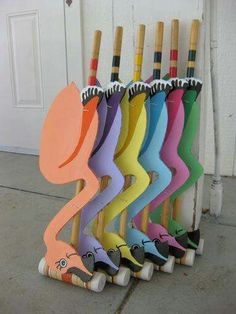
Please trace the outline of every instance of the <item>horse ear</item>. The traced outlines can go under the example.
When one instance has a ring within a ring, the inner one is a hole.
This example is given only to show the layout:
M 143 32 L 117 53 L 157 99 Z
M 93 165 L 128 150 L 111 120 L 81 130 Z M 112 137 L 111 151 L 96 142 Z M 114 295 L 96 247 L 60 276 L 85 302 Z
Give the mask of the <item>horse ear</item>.
M 74 152 L 81 134 L 83 108 L 83 104 L 81 103 L 80 92 L 73 81 L 72 83 L 63 89 L 57 96 L 51 106 L 45 120 L 41 134 L 40 153 L 39 163 L 41 172 L 49 182 L 57 183 L 58 173 L 60 165 L 70 158 Z M 68 179 L 60 177 L 60 181 L 66 181 Z

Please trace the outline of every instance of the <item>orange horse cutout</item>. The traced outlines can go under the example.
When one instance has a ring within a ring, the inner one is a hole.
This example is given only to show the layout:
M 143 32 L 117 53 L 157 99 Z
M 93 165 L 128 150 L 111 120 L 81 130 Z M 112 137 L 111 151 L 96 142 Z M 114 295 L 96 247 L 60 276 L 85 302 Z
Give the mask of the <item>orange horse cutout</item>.
M 81 258 L 73 247 L 65 242 L 57 239 L 58 234 L 65 225 L 92 199 L 99 189 L 99 181 L 89 167 L 88 162 L 93 148 L 97 133 L 98 125 L 98 117 L 96 109 L 101 99 L 103 93 L 101 88 L 94 86 L 89 86 L 84 89 L 81 94 L 73 82 L 58 94 L 49 111 L 44 124 L 42 132 L 40 151 L 40 169 L 42 173 L 48 181 L 57 184 L 63 184 L 80 180 L 84 181 L 84 187 L 81 192 L 77 195 L 62 208 L 49 223 L 44 234 L 44 240 L 47 250 L 45 257 L 45 263 L 50 271 L 58 274 L 51 277 L 65 281 L 72 282 L 71 277 L 76 276 L 80 278 L 83 282 L 87 282 L 91 279 L 94 265 L 93 256 Z

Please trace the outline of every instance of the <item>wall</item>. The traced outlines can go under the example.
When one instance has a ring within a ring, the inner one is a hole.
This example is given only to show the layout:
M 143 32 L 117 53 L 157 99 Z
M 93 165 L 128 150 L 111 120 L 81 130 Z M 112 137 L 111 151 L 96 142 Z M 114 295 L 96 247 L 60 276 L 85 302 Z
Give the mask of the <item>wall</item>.
M 134 55 L 134 47 L 137 25 L 143 22 L 146 26 L 146 34 L 144 55 L 143 78 L 148 77 L 152 70 L 153 51 L 155 24 L 159 19 L 165 22 L 163 70 L 163 75 L 168 69 L 169 48 L 170 36 L 170 22 L 172 18 L 180 18 L 180 62 L 179 75 L 185 75 L 185 69 L 187 54 L 187 49 L 191 20 L 196 17 L 201 20 L 203 9 L 203 1 L 196 0 L 194 1 L 185 0 L 175 1 L 168 0 L 164 1 L 158 0 L 133 0 L 129 1 L 123 0 L 83 0 L 81 3 L 81 10 L 83 21 L 83 46 L 84 54 L 85 78 L 88 74 L 88 67 L 92 42 L 93 32 L 96 28 L 103 31 L 102 37 L 101 52 L 99 64 L 98 76 L 104 86 L 108 83 L 111 67 L 112 45 L 115 26 L 120 25 L 124 26 L 123 45 L 123 53 L 121 57 L 121 71 L 120 75 L 121 79 L 127 82 L 132 78 L 133 63 Z
M 64 45 L 65 35 L 66 39 L 65 47 L 57 49 L 53 56 L 63 55 L 64 48 L 68 51 L 63 62 L 50 62 L 50 67 L 45 61 L 42 68 L 49 72 L 43 80 L 45 85 L 44 92 L 46 99 L 53 99 L 54 89 L 47 98 L 47 94 L 52 84 L 46 84 L 48 78 L 54 75 L 53 82 L 63 77 L 56 74 L 59 67 L 54 65 L 59 63 L 61 67 L 66 68 L 65 81 L 75 80 L 80 87 L 84 86 L 88 72 L 88 65 L 92 42 L 93 31 L 97 28 L 101 29 L 103 33 L 100 62 L 98 72 L 99 78 L 104 86 L 108 83 L 111 65 L 112 45 L 115 26 L 120 24 L 124 26 L 123 53 L 121 63 L 121 79 L 128 83 L 132 76 L 135 35 L 138 23 L 145 23 L 147 27 L 144 56 L 143 79 L 151 73 L 152 64 L 153 42 L 155 22 L 160 19 L 165 22 L 163 73 L 168 70 L 170 26 L 170 20 L 175 17 L 180 19 L 180 51 L 179 76 L 185 76 L 185 62 L 187 54 L 187 48 L 191 19 L 198 18 L 205 23 L 204 0 L 180 0 L 176 1 L 146 0 L 74 0 L 69 8 L 62 0 L 58 4 L 58 9 L 53 11 L 55 15 L 60 9 L 61 21 L 60 27 L 53 24 L 57 31 L 47 25 L 49 20 L 44 18 L 45 12 L 49 12 L 43 5 L 40 14 L 41 49 L 55 49 L 55 44 L 50 46 L 44 45 L 45 34 L 52 37 L 51 42 L 60 36 L 60 43 Z M 235 54 L 236 40 L 234 33 L 236 26 L 236 0 L 223 1 L 215 0 L 218 5 L 218 26 L 216 30 L 218 34 L 218 54 L 219 96 L 221 119 L 220 123 L 221 139 L 222 161 L 221 173 L 225 175 L 236 175 L 236 108 L 234 104 L 236 95 L 235 83 L 236 52 Z M 202 113 L 202 118 L 200 134 L 200 151 L 197 144 L 196 151 L 199 151 L 202 163 L 205 155 L 205 173 L 213 173 L 214 151 L 212 112 L 210 89 L 209 81 L 209 65 L 204 62 L 204 48 L 203 36 L 201 37 L 198 54 L 198 63 L 196 76 L 204 78 L 206 95 L 205 99 L 201 101 Z M 10 5 L 7 1 L 3 2 L 10 8 L 6 12 L 17 12 L 16 5 L 23 11 L 28 10 L 29 3 L 35 10 L 40 2 L 35 0 L 30 2 L 25 1 L 21 3 L 15 1 Z M 9 62 L 2 57 L 3 81 L 10 86 L 6 78 L 10 74 L 4 68 Z M 16 147 L 10 142 L 9 137 L 5 136 L 7 144 L 1 143 L 0 149 L 4 149 L 3 144 L 9 146 L 9 150 L 16 151 Z M 1 91 L 2 99 L 6 100 L 6 89 L 3 84 Z M 6 17 L 3 16 L 2 23 L 6 27 Z M 36 149 L 38 148 L 38 139 L 33 144 Z M 3 30 L 3 39 L 7 36 Z M 48 53 L 44 53 L 48 62 Z M 63 3 L 66 10 L 64 15 L 63 8 Z M 202 24 L 202 35 L 205 30 Z M 3 6 L 1 14 L 5 14 Z M 47 106 L 51 101 L 45 101 Z M 21 144 L 22 148 L 29 146 Z M 53 66 L 54 70 L 47 70 Z M 35 130 L 30 130 L 31 135 Z M 43 31 L 46 26 L 47 32 Z
M 158 0 L 81 0 L 81 6 L 83 47 L 84 61 L 83 65 L 84 83 L 88 74 L 88 67 L 92 38 L 94 29 L 101 29 L 103 33 L 101 52 L 98 74 L 100 80 L 105 87 L 108 82 L 111 65 L 112 45 L 115 25 L 124 25 L 123 52 L 121 63 L 121 79 L 128 82 L 132 76 L 135 35 L 138 23 L 143 23 L 147 25 L 144 56 L 143 77 L 146 78 L 151 73 L 154 29 L 156 20 L 164 20 L 165 24 L 163 74 L 168 70 L 170 26 L 170 20 L 175 17 L 180 19 L 180 52 L 179 75 L 185 76 L 185 64 L 190 24 L 192 18 L 199 18 L 201 21 L 205 14 L 203 0 L 182 0 L 174 1 L 168 0 L 164 1 Z M 236 175 L 236 107 L 234 103 L 236 98 L 235 80 L 236 56 L 235 50 L 236 44 L 236 38 L 233 33 L 236 28 L 236 0 L 217 1 L 217 14 L 218 54 L 219 92 L 220 113 L 221 151 L 222 156 L 221 169 L 222 175 Z M 197 76 L 205 79 L 206 98 L 201 103 L 203 116 L 202 121 L 202 130 L 200 136 L 200 158 L 204 162 L 205 173 L 213 173 L 214 167 L 213 110 L 211 100 L 211 92 L 209 78 L 209 64 L 204 64 L 204 44 L 202 39 L 199 46 L 198 57 Z M 75 62 L 73 62 L 71 78 L 75 78 L 82 87 L 83 83 L 77 73 L 81 73 L 78 66 L 76 74 L 74 70 Z M 202 26 L 202 36 L 205 31 Z
M 218 1 L 220 0 L 214 2 L 217 3 L 217 27 L 216 31 L 218 36 L 217 53 L 218 81 L 218 92 L 220 108 L 220 147 L 222 159 L 221 160 L 221 175 L 236 175 L 236 104 L 235 106 L 236 98 L 236 78 L 235 74 L 236 66 L 236 55 L 235 51 L 236 47 L 236 38 L 235 34 L 236 26 L 236 0 Z M 205 173 L 212 173 L 214 168 L 214 146 L 213 129 L 212 106 L 210 101 L 206 104 L 207 108 L 206 142 L 205 161 Z
M 138 24 L 142 23 L 146 25 L 146 33 L 144 55 L 143 73 L 142 78 L 148 78 L 152 72 L 154 39 L 155 23 L 159 20 L 165 21 L 163 56 L 163 74 L 167 73 L 168 69 L 169 59 L 170 29 L 171 19 L 176 18 L 180 18 L 179 49 L 179 76 L 184 77 L 186 74 L 186 62 L 188 50 L 189 36 L 192 19 L 198 19 L 202 22 L 203 10 L 203 0 L 181 0 L 175 1 L 167 0 L 163 1 L 159 0 L 111 0 L 82 0 L 81 2 L 73 2 L 71 8 L 77 6 L 78 18 L 75 23 L 75 18 L 70 19 L 70 14 L 75 14 L 68 7 L 66 10 L 67 31 L 72 39 L 78 37 L 78 42 L 72 44 L 77 46 L 77 58 L 78 62 L 74 61 L 68 68 L 69 72 L 69 80 L 75 80 L 80 87 L 86 84 L 86 79 L 88 75 L 89 62 L 92 44 L 94 30 L 99 29 L 102 31 L 102 39 L 98 71 L 98 77 L 104 88 L 108 84 L 110 76 L 112 56 L 112 50 L 114 30 L 116 26 L 121 25 L 124 27 L 123 43 L 121 61 L 120 78 L 127 84 L 132 78 L 133 64 L 135 45 L 135 37 Z M 194 223 L 197 228 L 200 219 L 201 211 L 202 186 L 203 178 L 185 194 L 183 208 L 183 212 L 189 214 L 181 216 L 181 222 L 189 229 Z M 204 23 L 202 23 L 197 60 L 196 76 L 203 78 L 205 76 L 204 59 Z M 203 164 L 204 160 L 205 116 L 206 107 L 202 107 L 202 118 L 199 137 L 200 141 L 196 141 L 196 153 Z M 80 55 L 83 59 L 83 80 L 81 80 L 81 70 L 79 60 Z M 78 44 L 81 37 L 82 39 L 82 51 Z M 75 52 L 69 52 L 73 58 L 76 56 Z

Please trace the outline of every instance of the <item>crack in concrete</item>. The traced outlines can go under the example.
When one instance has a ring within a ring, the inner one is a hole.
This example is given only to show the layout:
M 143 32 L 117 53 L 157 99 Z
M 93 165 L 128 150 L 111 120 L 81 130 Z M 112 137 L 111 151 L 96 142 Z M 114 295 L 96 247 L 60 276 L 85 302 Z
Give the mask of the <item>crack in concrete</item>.
M 125 306 L 128 302 L 133 293 L 136 289 L 140 281 L 141 280 L 137 279 L 133 278 L 133 281 L 131 285 L 121 302 L 114 314 L 121 314 Z

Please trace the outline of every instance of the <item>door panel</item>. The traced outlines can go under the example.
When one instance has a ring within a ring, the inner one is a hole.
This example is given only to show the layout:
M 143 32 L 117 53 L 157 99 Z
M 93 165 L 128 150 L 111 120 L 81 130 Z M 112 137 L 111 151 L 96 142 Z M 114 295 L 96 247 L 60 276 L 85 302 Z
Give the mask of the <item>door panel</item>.
M 45 115 L 57 92 L 67 84 L 67 76 L 65 42 L 64 11 L 64 6 L 63 1 L 47 1 L 43 0 L 23 1 L 11 0 L 13 1 L 1 1 L 0 10 L 0 23 L 1 35 L 0 39 L 1 51 L 0 66 L 1 70 L 0 77 L 0 149 L 3 150 L 36 153 L 39 147 L 40 132 Z

